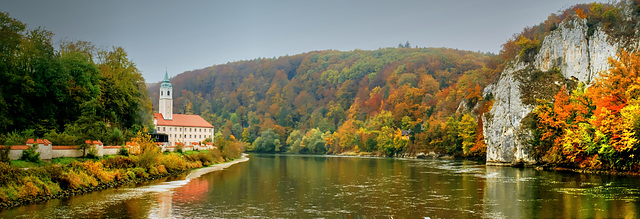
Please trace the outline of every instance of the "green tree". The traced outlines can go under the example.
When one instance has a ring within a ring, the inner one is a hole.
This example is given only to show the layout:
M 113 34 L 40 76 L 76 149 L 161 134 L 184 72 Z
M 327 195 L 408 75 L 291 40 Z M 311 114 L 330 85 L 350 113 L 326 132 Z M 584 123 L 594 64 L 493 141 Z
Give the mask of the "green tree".
M 314 128 L 314 129 L 309 130 L 302 139 L 301 145 L 304 147 L 308 148 L 309 152 L 315 154 L 322 154 L 326 153 L 327 149 L 326 149 L 322 131 L 318 129 Z
M 299 130 L 293 130 L 289 135 L 286 142 L 289 147 L 289 152 L 294 153 L 307 153 L 307 148 L 302 146 L 302 140 L 304 136 L 302 132 Z
M 261 135 L 254 142 L 253 144 L 256 152 L 271 153 L 277 152 L 277 148 L 279 148 L 281 144 L 279 138 L 279 137 L 272 129 L 268 129 L 261 133 Z

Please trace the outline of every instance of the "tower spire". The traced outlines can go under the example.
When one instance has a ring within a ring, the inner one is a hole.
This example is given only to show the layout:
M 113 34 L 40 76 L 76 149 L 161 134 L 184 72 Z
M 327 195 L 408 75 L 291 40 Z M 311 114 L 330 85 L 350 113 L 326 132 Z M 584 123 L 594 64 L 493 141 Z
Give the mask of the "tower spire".
M 165 76 L 163 82 L 169 82 L 168 72 L 165 68 Z

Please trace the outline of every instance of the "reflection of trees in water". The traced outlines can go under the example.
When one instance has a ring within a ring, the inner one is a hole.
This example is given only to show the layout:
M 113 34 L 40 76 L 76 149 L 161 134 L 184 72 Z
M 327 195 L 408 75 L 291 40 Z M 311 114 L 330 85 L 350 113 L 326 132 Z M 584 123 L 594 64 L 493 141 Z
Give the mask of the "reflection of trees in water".
M 637 218 L 637 203 L 619 198 L 623 196 L 632 196 L 636 201 L 639 193 L 631 194 L 618 194 L 602 193 L 600 188 L 607 187 L 608 182 L 615 181 L 619 183 L 625 181 L 615 177 L 598 175 L 548 171 L 537 171 L 531 168 L 518 169 L 510 167 L 492 166 L 486 166 L 486 184 L 484 200 L 484 213 L 486 217 L 509 218 L 575 218 L 614 217 Z M 625 188 L 632 185 L 623 185 L 625 191 L 630 191 Z

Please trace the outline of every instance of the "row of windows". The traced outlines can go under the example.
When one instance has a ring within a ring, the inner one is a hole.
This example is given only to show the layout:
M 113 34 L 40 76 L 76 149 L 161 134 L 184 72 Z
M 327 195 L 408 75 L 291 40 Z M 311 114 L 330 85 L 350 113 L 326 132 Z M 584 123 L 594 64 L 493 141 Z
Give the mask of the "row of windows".
M 174 137 L 177 138 L 182 138 L 182 135 L 180 134 L 174 134 Z M 202 138 L 202 135 L 198 135 L 194 135 L 194 137 L 198 137 L 199 136 L 199 138 Z M 192 138 L 192 135 L 189 135 L 189 138 Z M 188 135 L 185 135 L 185 139 L 186 137 Z M 211 139 L 211 135 L 209 135 L 210 137 Z M 205 136 L 206 138 L 206 135 Z
M 196 128 L 195 127 L 195 131 L 198 132 L 203 132 L 203 130 L 201 127 L 200 129 Z M 166 127 L 162 127 L 162 131 L 166 131 Z M 194 130 L 193 128 L 189 128 L 189 130 L 190 132 Z M 208 129 L 204 129 L 205 133 L 206 132 L 210 131 Z M 172 131 L 172 129 L 173 128 L 169 127 L 169 131 Z M 179 128 L 179 131 L 182 131 L 182 128 Z M 185 132 L 187 129 L 188 128 L 185 128 Z
M 170 91 L 167 91 L 167 95 L 169 96 L 170 95 Z M 161 92 L 161 96 L 164 95 L 162 90 Z

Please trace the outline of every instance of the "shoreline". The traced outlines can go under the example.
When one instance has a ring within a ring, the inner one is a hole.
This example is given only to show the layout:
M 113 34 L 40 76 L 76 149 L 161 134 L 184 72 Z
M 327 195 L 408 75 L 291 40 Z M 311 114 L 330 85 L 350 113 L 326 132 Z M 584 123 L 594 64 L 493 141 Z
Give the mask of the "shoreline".
M 86 194 L 97 191 L 100 191 L 111 188 L 117 188 L 121 186 L 137 183 L 142 183 L 169 177 L 172 177 L 189 172 L 185 179 L 191 179 L 196 178 L 204 174 L 225 169 L 235 164 L 248 161 L 248 154 L 243 153 L 241 157 L 229 162 L 216 164 L 205 167 L 180 171 L 172 172 L 165 174 L 147 178 L 141 179 L 136 178 L 136 179 L 121 181 L 116 181 L 105 183 L 100 183 L 96 186 L 74 189 L 65 190 L 55 195 L 42 195 L 33 197 L 16 199 L 8 202 L 0 202 L 0 211 L 31 204 L 41 203 L 45 201 L 69 197 L 79 195 Z
M 248 155 L 249 154 L 243 153 L 240 158 L 235 159 L 232 161 L 213 165 L 196 169 L 191 170 L 191 172 L 187 175 L 185 179 L 187 180 L 200 177 L 200 176 L 205 174 L 211 172 L 222 170 L 223 170 L 235 164 L 248 161 L 249 160 Z
M 340 154 L 330 155 L 327 156 L 350 157 L 373 158 L 410 159 L 425 160 L 455 160 L 474 161 L 483 163 L 487 166 L 496 166 L 518 168 L 533 168 L 534 170 L 541 171 L 567 172 L 574 173 L 592 174 L 603 175 L 628 176 L 640 176 L 640 172 L 627 171 L 609 170 L 587 169 L 575 168 L 556 166 L 552 166 L 541 164 L 508 163 L 494 162 L 489 162 L 482 160 L 463 158 L 458 158 L 448 155 L 441 155 L 433 153 L 425 154 L 422 156 L 418 155 L 401 157 L 390 157 L 382 156 L 369 152 L 353 153 L 355 152 L 344 152 Z

